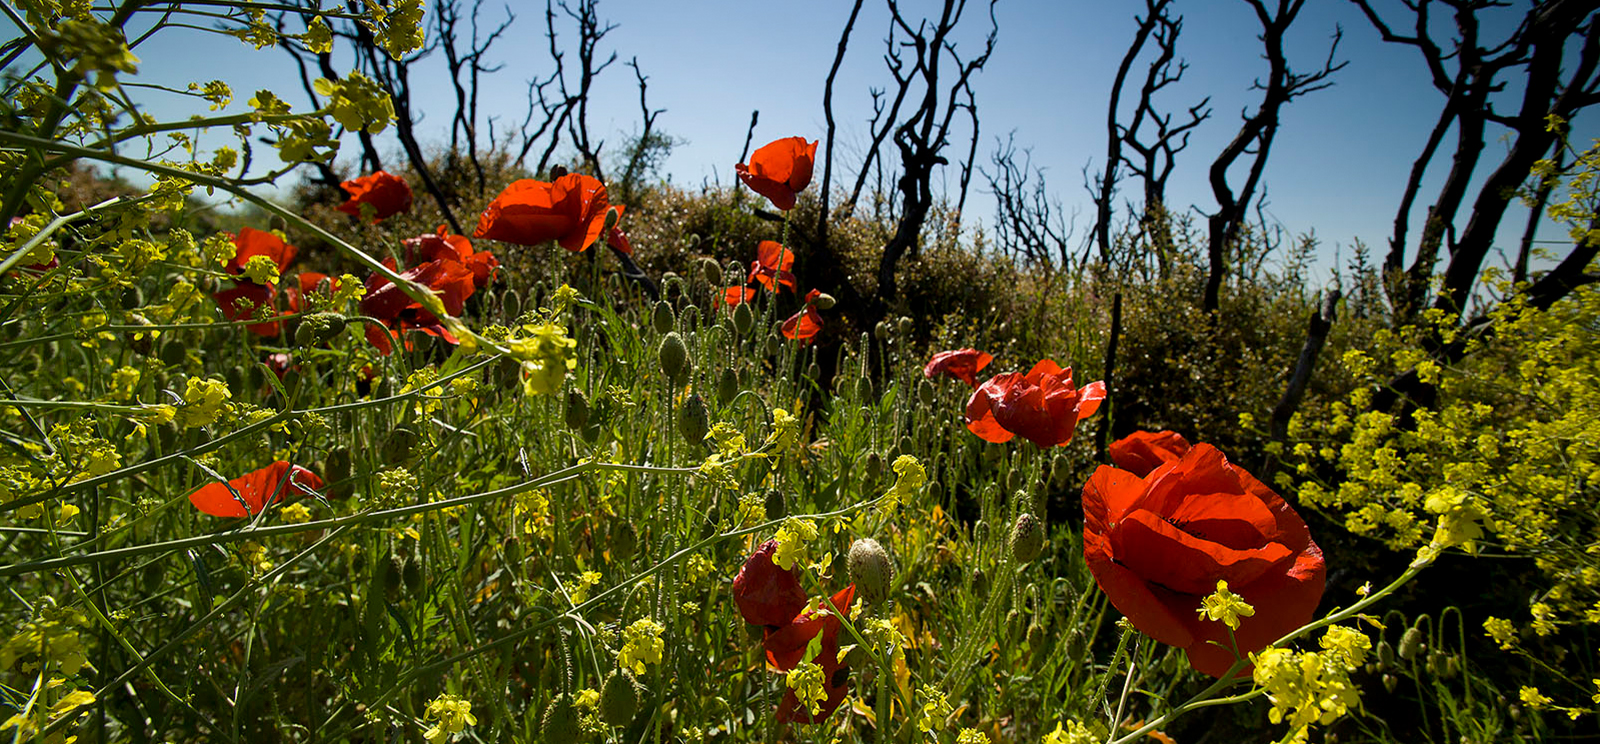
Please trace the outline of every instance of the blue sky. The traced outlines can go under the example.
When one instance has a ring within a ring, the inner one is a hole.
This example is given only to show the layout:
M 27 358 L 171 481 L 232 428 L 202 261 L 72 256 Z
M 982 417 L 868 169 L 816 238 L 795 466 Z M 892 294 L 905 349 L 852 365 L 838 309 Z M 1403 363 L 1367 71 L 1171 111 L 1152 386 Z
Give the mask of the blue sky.
M 616 26 L 601 44 L 621 57 L 595 84 L 590 127 L 612 149 L 639 126 L 637 89 L 624 61 L 635 56 L 648 78 L 651 107 L 666 109 L 656 126 L 681 141 L 663 170 L 679 186 L 731 182 L 752 109 L 761 111 L 754 145 L 795 134 L 818 139 L 826 132 L 821 103 L 823 84 L 851 3 L 841 0 L 809 4 L 724 0 L 674 4 L 647 0 L 604 0 L 598 11 Z M 1331 88 L 1299 98 L 1287 107 L 1266 175 L 1269 215 L 1295 234 L 1314 230 L 1323 243 L 1322 266 L 1359 238 L 1382 255 L 1405 178 L 1442 104 L 1413 48 L 1384 44 L 1353 3 L 1312 0 L 1294 26 L 1287 44 L 1291 67 L 1304 71 L 1321 66 L 1336 26 L 1345 29 L 1337 59 L 1349 61 Z M 1104 112 L 1116 66 L 1130 40 L 1144 2 L 1003 2 L 995 8 L 1000 38 L 992 59 L 974 82 L 983 129 L 978 161 L 986 165 L 996 137 L 1011 135 L 1045 171 L 1051 189 L 1077 218 L 1078 237 L 1088 231 L 1092 209 L 1083 186 L 1085 166 L 1099 170 L 1104 151 Z M 1162 99 L 1169 111 L 1211 96 L 1212 117 L 1198 129 L 1172 177 L 1168 199 L 1175 208 L 1214 209 L 1204 176 L 1213 156 L 1236 131 L 1241 112 L 1257 104 L 1251 81 L 1265 74 L 1253 13 L 1245 3 L 1222 0 L 1177 1 L 1185 22 L 1178 53 L 1190 63 L 1183 83 Z M 191 80 L 219 78 L 232 84 L 241 103 L 256 88 L 270 88 L 291 101 L 298 100 L 299 81 L 282 50 L 255 50 L 231 38 L 176 29 L 139 48 L 141 79 L 180 87 Z M 867 137 L 871 90 L 892 83 L 882 61 L 888 17 L 881 3 L 866 3 L 834 92 L 840 134 L 834 172 L 853 170 Z M 505 68 L 484 80 L 483 107 L 501 133 L 522 121 L 527 78 L 548 73 L 541 3 L 517 0 L 509 6 L 520 18 L 490 55 Z M 423 139 L 444 142 L 453 101 L 441 58 L 416 78 Z M 984 5 L 970 4 L 957 48 L 975 54 L 988 28 Z M 988 219 L 994 208 L 976 177 L 967 211 Z M 202 110 L 191 102 L 168 96 L 153 108 L 162 117 Z M 1493 132 L 1480 171 L 1490 171 L 1506 147 Z M 1526 213 L 1511 213 L 1503 239 L 1514 242 Z M 907 13 L 935 13 L 937 2 L 908 0 Z M 1437 184 L 1448 164 L 1447 155 L 1436 160 L 1428 183 Z M 969 134 L 961 132 L 951 155 L 964 155 Z M 486 3 L 486 19 L 499 17 L 498 6 Z M 1425 187 L 1417 215 L 1432 192 Z M 1554 227 L 1539 237 L 1559 239 Z M 1405 23 L 1397 1 L 1392 12 Z

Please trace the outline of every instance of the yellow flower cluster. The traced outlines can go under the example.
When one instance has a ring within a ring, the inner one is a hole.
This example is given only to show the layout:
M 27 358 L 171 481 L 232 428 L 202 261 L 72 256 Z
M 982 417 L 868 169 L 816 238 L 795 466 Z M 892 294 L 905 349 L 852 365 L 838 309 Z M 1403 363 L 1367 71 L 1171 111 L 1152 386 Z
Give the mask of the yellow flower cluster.
M 435 721 L 434 725 L 425 731 L 424 736 L 430 744 L 438 744 L 461 732 L 467 727 L 476 725 L 477 720 L 471 712 L 471 702 L 450 694 L 443 694 L 429 703 L 424 715 L 424 720 Z
M 824 671 L 818 664 L 810 661 L 802 661 L 786 674 L 785 684 L 795 695 L 797 700 L 814 716 L 820 713 L 822 702 L 826 700 L 827 694 L 824 685 Z
M 1226 580 L 1218 580 L 1215 593 L 1205 597 L 1197 611 L 1202 618 L 1225 623 L 1229 629 L 1237 630 L 1240 624 L 1239 617 L 1247 617 L 1255 615 L 1255 608 L 1244 601 L 1242 597 L 1230 592 Z
M 621 666 L 632 671 L 637 676 L 642 676 L 647 672 L 646 664 L 652 663 L 657 664 L 661 663 L 664 646 L 661 636 L 664 630 L 660 624 L 649 618 L 643 618 L 633 623 L 624 630 L 624 643 L 618 654 L 618 661 Z
M 809 555 L 808 544 L 818 536 L 818 530 L 810 520 L 788 518 L 774 535 L 777 545 L 772 558 L 773 564 L 784 570 L 792 570 L 797 562 L 801 562 Z
M 1256 685 L 1264 690 L 1273 707 L 1269 712 L 1269 720 L 1274 723 L 1287 723 L 1290 729 L 1287 741 L 1305 742 L 1312 725 L 1328 725 L 1352 708 L 1360 706 L 1359 690 L 1350 680 L 1349 673 L 1363 664 L 1370 648 L 1370 639 L 1358 631 L 1340 626 L 1331 626 L 1321 640 L 1322 652 L 1300 652 L 1279 648 L 1270 648 L 1250 655 L 1255 667 L 1253 675 Z
M 1065 725 L 1059 720 L 1055 729 L 1042 738 L 1042 744 L 1099 744 L 1100 738 L 1095 736 L 1085 725 L 1076 720 L 1066 720 Z
M 186 383 L 186 390 L 183 396 L 184 404 L 175 410 L 174 421 L 180 428 L 191 428 L 210 425 L 215 422 L 232 395 L 226 384 L 221 381 L 206 378 L 190 377 Z

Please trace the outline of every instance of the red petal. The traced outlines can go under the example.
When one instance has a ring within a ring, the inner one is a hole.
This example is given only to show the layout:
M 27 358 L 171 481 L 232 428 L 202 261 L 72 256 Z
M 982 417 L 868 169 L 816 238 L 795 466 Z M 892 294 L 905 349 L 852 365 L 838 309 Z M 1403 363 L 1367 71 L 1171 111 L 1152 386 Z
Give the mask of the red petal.
M 271 464 L 229 481 L 227 485 L 214 482 L 201 487 L 189 495 L 192 504 L 202 512 L 218 517 L 243 517 L 258 513 L 267 505 L 281 500 L 291 489 L 302 494 L 313 494 L 324 486 L 322 480 L 307 469 L 282 461 L 276 461 Z M 229 490 L 229 485 L 239 495 L 237 500 Z

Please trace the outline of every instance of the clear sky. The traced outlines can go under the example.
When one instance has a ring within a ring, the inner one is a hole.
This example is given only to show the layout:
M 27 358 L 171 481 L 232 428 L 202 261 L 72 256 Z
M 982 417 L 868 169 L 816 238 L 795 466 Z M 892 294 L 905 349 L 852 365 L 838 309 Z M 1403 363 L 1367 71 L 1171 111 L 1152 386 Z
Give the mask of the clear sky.
M 598 13 L 617 27 L 602 41 L 602 54 L 614 49 L 621 59 L 596 82 L 590 117 L 592 131 L 613 149 L 639 127 L 638 96 L 632 72 L 620 63 L 635 56 L 649 80 L 650 105 L 665 110 L 656 127 L 680 140 L 663 171 L 677 185 L 730 184 L 753 108 L 761 112 L 754 145 L 792 135 L 823 137 L 822 91 L 851 2 L 784 3 L 752 0 L 603 0 Z M 1294 100 L 1286 109 L 1266 174 L 1269 215 L 1295 234 L 1313 230 L 1323 242 L 1322 265 L 1360 238 L 1381 257 L 1407 173 L 1434 121 L 1444 97 L 1430 87 L 1420 55 L 1412 48 L 1385 44 L 1353 4 L 1339 0 L 1311 0 L 1291 30 L 1287 51 L 1292 68 L 1306 72 L 1322 65 L 1336 27 L 1345 29 L 1336 59 L 1348 61 L 1331 88 Z M 1031 149 L 1033 165 L 1044 167 L 1052 192 L 1078 217 L 1076 239 L 1085 235 L 1092 221 L 1083 170 L 1103 167 L 1105 106 L 1116 67 L 1132 37 L 1143 1 L 1001 0 L 994 11 L 1000 33 L 994 56 L 974 81 L 982 127 L 978 161 L 985 166 L 998 138 L 1014 133 L 1016 146 Z M 1185 21 L 1178 52 L 1190 65 L 1183 82 L 1160 99 L 1167 110 L 1184 108 L 1209 94 L 1213 111 L 1180 158 L 1168 190 L 1173 207 L 1211 210 L 1215 206 L 1205 179 L 1209 163 L 1260 98 L 1250 83 L 1266 73 L 1253 12 L 1239 0 L 1179 0 L 1174 4 Z M 143 61 L 140 79 L 181 87 L 190 80 L 223 79 L 233 85 L 240 102 L 264 86 L 295 102 L 301 89 L 287 55 L 279 49 L 255 50 L 230 38 L 177 29 L 135 50 Z M 526 105 L 526 81 L 551 70 L 543 25 L 543 3 L 513 0 L 507 5 L 484 3 L 486 25 L 510 9 L 519 18 L 488 56 L 503 69 L 485 78 L 481 103 L 501 134 L 521 122 Z M 882 59 L 889 15 L 879 0 L 866 2 L 834 93 L 839 139 L 834 171 L 853 172 L 867 137 L 872 90 L 892 83 Z M 439 57 L 416 80 L 423 138 L 444 142 L 454 101 Z M 968 56 L 978 51 L 988 27 L 985 5 L 970 2 L 957 48 Z M 967 211 L 988 219 L 994 208 L 976 176 Z M 1479 170 L 1491 170 L 1507 146 L 1494 131 Z M 904 0 L 907 14 L 936 13 L 940 4 L 929 0 Z M 1526 212 L 1509 214 L 1502 239 L 1514 243 Z M 158 116 L 197 109 L 191 102 L 170 100 L 155 109 Z M 953 161 L 966 153 L 968 131 L 963 130 L 949 152 Z M 1430 171 L 1435 189 L 1449 163 L 1447 150 Z M 1399 2 L 1376 1 L 1406 24 Z M 1432 192 L 1425 187 L 1416 215 L 1424 213 Z M 952 168 L 946 179 L 953 193 L 957 176 Z M 1547 229 L 1540 238 L 1559 239 L 1557 229 Z

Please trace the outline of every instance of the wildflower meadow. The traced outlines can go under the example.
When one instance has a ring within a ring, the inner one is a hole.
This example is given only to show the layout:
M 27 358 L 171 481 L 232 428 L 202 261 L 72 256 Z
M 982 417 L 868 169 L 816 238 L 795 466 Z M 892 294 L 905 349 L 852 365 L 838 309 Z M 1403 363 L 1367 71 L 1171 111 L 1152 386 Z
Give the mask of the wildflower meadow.
M 1059 208 L 1024 184 L 1028 166 L 998 152 L 986 174 L 999 209 L 986 226 L 962 215 L 974 158 L 946 127 L 977 110 L 974 89 L 997 34 L 958 49 L 944 34 L 992 22 L 960 1 L 920 22 L 889 1 L 892 84 L 872 122 L 872 156 L 853 164 L 807 122 L 752 122 L 749 143 L 725 142 L 733 182 L 689 188 L 659 177 L 672 138 L 659 134 L 635 57 L 641 128 L 602 150 L 583 109 L 607 27 L 592 0 L 540 5 L 554 72 L 531 81 L 521 133 L 479 127 L 478 86 L 494 36 L 465 1 L 0 0 L 0 363 L 0 742 L 939 742 L 946 744 L 1600 741 L 1600 231 L 1600 151 L 1572 133 L 1600 78 L 1598 4 L 1441 2 L 1430 27 L 1427 1 L 1358 4 L 1376 26 L 1436 64 L 1449 96 L 1439 131 L 1463 138 L 1444 188 L 1412 182 L 1430 208 L 1426 227 L 1312 278 L 1316 240 L 1276 233 L 1252 208 L 1264 160 L 1283 107 L 1340 72 L 1337 60 L 1256 80 L 1264 99 L 1211 170 L 1219 201 L 1203 218 L 1163 207 L 1157 156 L 1181 151 L 1182 112 L 1144 115 L 1175 67 L 1176 7 L 1167 0 L 1129 4 L 1140 28 L 1114 89 L 1133 97 L 1152 53 L 1137 120 L 1112 121 L 1113 166 L 1084 176 L 1096 195 L 1094 230 L 1069 242 Z M 185 29 L 227 36 L 241 54 L 288 54 L 304 75 L 275 93 L 202 78 L 180 88 L 140 82 L 150 40 Z M 444 64 L 462 102 L 444 143 L 420 135 L 410 73 Z M 1265 58 L 1284 60 L 1282 33 L 1305 0 L 1244 0 L 1261 15 Z M 1498 5 L 1528 7 L 1509 42 L 1482 49 L 1472 13 Z M 1512 202 L 1532 213 L 1521 250 L 1493 234 Z M 164 120 L 146 105 L 153 95 L 184 96 L 200 113 Z M 1521 109 L 1489 103 L 1499 73 L 1510 75 Z M 1506 128 L 1504 152 L 1482 146 L 1488 124 Z M 1560 225 L 1559 240 L 1532 240 L 1543 223 Z

